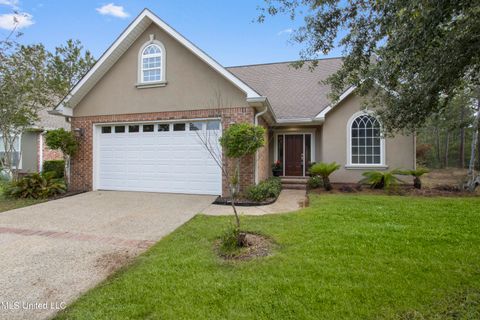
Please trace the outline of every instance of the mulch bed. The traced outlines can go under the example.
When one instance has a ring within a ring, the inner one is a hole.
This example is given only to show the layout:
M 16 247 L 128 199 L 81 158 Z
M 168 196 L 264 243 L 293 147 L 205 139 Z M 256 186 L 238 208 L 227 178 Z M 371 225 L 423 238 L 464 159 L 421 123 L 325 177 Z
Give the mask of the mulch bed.
M 225 260 L 230 261 L 244 261 L 251 260 L 255 258 L 264 257 L 268 256 L 271 254 L 275 244 L 273 240 L 265 236 L 259 234 L 251 233 L 246 232 L 246 237 L 247 247 L 240 248 L 238 251 L 233 254 L 222 254 L 219 248 L 220 244 L 220 240 L 215 243 L 215 250 L 220 257 Z
M 259 206 L 268 205 L 273 203 L 278 199 L 276 198 L 269 198 L 264 201 L 258 202 L 243 198 L 238 198 L 240 199 L 236 199 L 235 204 L 237 206 Z M 213 204 L 224 205 L 231 205 L 231 198 L 229 197 L 222 197 L 220 196 L 216 198 L 216 199 L 213 203 Z
M 421 189 L 416 189 L 410 186 L 398 186 L 396 189 L 389 192 L 381 189 L 373 189 L 368 186 L 353 184 L 334 184 L 332 191 L 326 191 L 322 188 L 311 189 L 310 192 L 317 194 L 342 194 L 349 193 L 347 194 L 384 195 L 416 196 L 431 197 L 439 196 L 448 197 L 471 197 L 480 196 L 479 192 L 472 193 L 461 190 L 458 186 L 445 185 L 441 185 L 430 188 L 425 187 Z

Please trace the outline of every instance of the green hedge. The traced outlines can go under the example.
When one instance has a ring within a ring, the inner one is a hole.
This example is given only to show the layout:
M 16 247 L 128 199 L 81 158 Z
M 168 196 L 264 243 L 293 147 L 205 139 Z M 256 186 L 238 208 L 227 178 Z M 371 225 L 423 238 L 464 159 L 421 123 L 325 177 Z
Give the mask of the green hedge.
M 43 166 L 43 171 L 41 171 L 45 173 L 48 172 L 53 172 L 55 173 L 54 178 L 58 179 L 63 178 L 64 178 L 64 170 L 65 164 L 64 160 L 51 160 L 47 161 L 44 161 Z
M 247 199 L 254 201 L 260 202 L 270 198 L 277 198 L 281 191 L 281 182 L 280 178 L 276 177 L 273 177 L 261 182 L 257 185 L 249 187 L 247 190 L 246 195 Z

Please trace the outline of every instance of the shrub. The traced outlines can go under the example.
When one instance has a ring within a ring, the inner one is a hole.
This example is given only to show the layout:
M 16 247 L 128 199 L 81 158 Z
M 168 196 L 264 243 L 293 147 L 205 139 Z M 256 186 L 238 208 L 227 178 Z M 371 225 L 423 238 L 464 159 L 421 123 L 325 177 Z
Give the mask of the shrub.
M 260 202 L 270 198 L 277 198 L 281 191 L 281 182 L 280 178 L 276 177 L 272 177 L 254 186 L 249 187 L 246 192 L 247 199 L 254 201 Z
M 389 191 L 396 188 L 400 181 L 394 174 L 398 174 L 398 171 L 367 171 L 362 174 L 365 178 L 360 181 L 360 183 L 366 183 L 370 185 L 374 189 L 383 189 Z
M 60 194 L 65 193 L 66 187 L 63 179 L 54 179 L 54 172 L 46 172 L 48 173 L 40 174 L 36 173 L 30 174 L 16 181 L 12 181 L 6 188 L 6 195 L 17 198 L 24 198 L 45 199 Z
M 410 175 L 414 177 L 414 181 L 413 182 L 414 188 L 419 189 L 423 188 L 422 187 L 422 183 L 420 177 L 425 174 L 429 172 L 429 170 L 425 168 L 418 168 L 415 170 L 397 170 L 396 173 L 402 175 Z
M 340 165 L 334 162 L 330 163 L 325 163 L 321 162 L 323 163 L 317 163 L 313 165 L 310 169 L 310 174 L 320 176 L 323 182 L 324 189 L 328 191 L 332 189 L 331 183 L 330 182 L 329 177 L 332 173 L 340 168 Z
M 65 161 L 63 160 L 51 160 L 47 161 L 44 161 L 43 166 L 43 172 L 45 173 L 49 172 L 53 172 L 54 176 L 52 177 L 59 179 L 64 178 L 65 168 Z
M 225 131 L 220 139 L 220 144 L 225 150 L 226 156 L 232 158 L 240 158 L 244 156 L 253 154 L 260 148 L 264 146 L 265 142 L 264 138 L 265 130 L 263 127 L 257 126 L 247 123 L 236 123 L 238 124 L 233 124 L 227 129 Z
M 307 187 L 310 189 L 315 189 L 320 187 L 321 185 L 322 187 L 322 182 L 320 178 L 321 177 L 315 176 L 310 176 L 307 182 Z
M 222 255 L 229 256 L 234 254 L 239 248 L 238 241 L 240 232 L 238 228 L 236 226 L 232 225 L 224 232 L 220 239 L 220 251 Z

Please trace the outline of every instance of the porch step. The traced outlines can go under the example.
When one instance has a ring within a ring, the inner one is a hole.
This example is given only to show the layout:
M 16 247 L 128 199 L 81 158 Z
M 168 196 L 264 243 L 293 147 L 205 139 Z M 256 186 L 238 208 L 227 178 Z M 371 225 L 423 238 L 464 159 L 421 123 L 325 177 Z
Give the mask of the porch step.
M 304 177 L 283 177 L 281 178 L 282 188 L 285 189 L 307 190 L 307 184 L 308 178 Z
M 305 190 L 307 189 L 307 185 L 305 184 L 283 184 L 282 182 L 282 187 L 283 189 L 298 190 Z

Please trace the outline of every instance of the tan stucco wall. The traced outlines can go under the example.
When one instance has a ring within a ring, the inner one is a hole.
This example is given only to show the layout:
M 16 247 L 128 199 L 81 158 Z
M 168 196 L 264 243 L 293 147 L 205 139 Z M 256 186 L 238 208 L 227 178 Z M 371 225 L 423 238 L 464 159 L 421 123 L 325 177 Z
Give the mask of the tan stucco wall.
M 206 109 L 225 107 L 246 107 L 246 96 L 243 92 L 158 27 L 152 23 L 147 29 L 133 44 L 74 109 L 74 116 L 87 116 L 171 111 Z M 163 87 L 145 88 L 140 89 L 136 88 L 138 73 L 138 55 L 141 48 L 149 39 L 149 34 L 155 34 L 155 39 L 162 42 L 166 49 L 166 77 L 167 85 Z
M 361 110 L 361 97 L 354 95 L 350 95 L 344 102 L 328 113 L 322 130 L 321 153 L 321 159 L 325 162 L 336 162 L 342 165 L 340 169 L 331 175 L 332 182 L 352 183 L 357 182 L 361 179 L 363 171 L 378 170 L 374 169 L 361 170 L 355 169 L 346 169 L 345 165 L 347 162 L 347 122 L 353 114 Z M 389 168 L 385 170 L 391 170 L 399 168 L 410 169 L 414 167 L 415 155 L 415 145 L 413 136 L 396 135 L 395 137 L 386 139 L 385 144 L 385 163 Z
M 38 132 L 27 132 L 29 131 L 23 133 L 21 139 L 22 167 L 21 172 L 36 172 L 38 169 L 37 165 L 38 161 Z
M 258 150 L 258 180 L 259 182 L 264 180 L 271 176 L 271 162 L 269 156 L 270 144 L 271 146 L 269 129 L 267 123 L 263 119 L 259 119 L 259 125 L 265 128 L 265 133 L 264 137 L 265 141 L 265 145 Z

